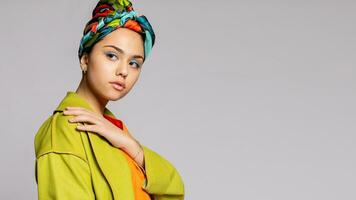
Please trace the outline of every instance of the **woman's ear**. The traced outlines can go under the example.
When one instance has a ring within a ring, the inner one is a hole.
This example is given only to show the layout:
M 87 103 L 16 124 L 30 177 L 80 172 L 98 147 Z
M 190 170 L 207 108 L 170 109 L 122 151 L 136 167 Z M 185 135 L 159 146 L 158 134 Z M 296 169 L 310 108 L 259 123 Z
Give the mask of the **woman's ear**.
M 80 66 L 82 70 L 83 71 L 87 71 L 88 63 L 89 59 L 88 57 L 88 53 L 85 52 L 85 54 L 84 52 L 80 59 Z

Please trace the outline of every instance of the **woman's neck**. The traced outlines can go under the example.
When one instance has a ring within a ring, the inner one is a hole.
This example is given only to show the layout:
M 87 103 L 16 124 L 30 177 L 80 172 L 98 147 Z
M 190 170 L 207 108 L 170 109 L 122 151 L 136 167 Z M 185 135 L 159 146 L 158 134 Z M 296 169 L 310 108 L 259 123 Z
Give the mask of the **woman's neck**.
M 76 91 L 76 93 L 87 101 L 90 105 L 96 114 L 97 113 L 103 115 L 104 113 L 105 107 L 108 101 L 102 101 L 98 98 L 99 97 L 92 92 L 92 91 L 87 85 L 83 77 Z

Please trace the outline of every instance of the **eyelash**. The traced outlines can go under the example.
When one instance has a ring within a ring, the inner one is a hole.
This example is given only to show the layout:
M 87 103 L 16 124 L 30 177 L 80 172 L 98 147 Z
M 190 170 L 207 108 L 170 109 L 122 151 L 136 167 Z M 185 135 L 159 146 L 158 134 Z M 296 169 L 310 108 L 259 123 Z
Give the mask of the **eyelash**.
M 117 56 L 113 53 L 106 53 L 106 55 L 111 61 L 112 59 L 111 55 L 112 56 L 115 56 L 117 59 Z
M 136 64 L 137 68 L 140 68 L 141 67 L 137 62 L 133 62 Z M 132 63 L 131 61 L 130 63 Z
M 114 53 L 107 53 L 106 55 L 111 61 L 112 59 L 112 57 L 110 56 L 112 56 L 116 57 L 117 60 L 117 57 Z M 140 68 L 141 67 L 137 62 L 133 62 L 136 64 L 137 68 Z M 131 61 L 130 63 L 132 63 Z

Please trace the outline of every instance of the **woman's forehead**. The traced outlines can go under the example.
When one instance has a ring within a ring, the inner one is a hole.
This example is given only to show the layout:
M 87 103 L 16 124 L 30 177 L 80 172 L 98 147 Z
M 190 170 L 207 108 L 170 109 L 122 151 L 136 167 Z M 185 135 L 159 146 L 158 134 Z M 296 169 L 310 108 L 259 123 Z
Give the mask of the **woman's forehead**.
M 133 31 L 129 30 L 121 30 L 117 29 L 119 30 L 114 31 L 103 38 L 97 45 L 103 48 L 112 48 L 121 53 L 129 55 L 138 57 L 139 56 L 143 57 L 144 55 L 143 40 L 139 34 Z

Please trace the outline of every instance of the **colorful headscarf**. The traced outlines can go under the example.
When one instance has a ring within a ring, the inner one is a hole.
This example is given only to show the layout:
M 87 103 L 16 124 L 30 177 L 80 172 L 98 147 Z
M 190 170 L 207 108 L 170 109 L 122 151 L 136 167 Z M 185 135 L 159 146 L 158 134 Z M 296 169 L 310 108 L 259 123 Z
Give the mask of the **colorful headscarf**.
M 138 16 L 134 10 L 132 4 L 129 0 L 100 0 L 97 4 L 92 13 L 92 18 L 86 25 L 83 32 L 83 36 L 80 42 L 80 46 L 78 52 L 79 60 L 82 54 L 92 48 L 93 45 L 100 40 L 113 31 L 121 27 L 128 28 L 142 35 L 144 42 L 144 60 L 149 55 L 153 46 L 155 42 L 155 34 L 150 24 L 145 16 L 143 15 Z

